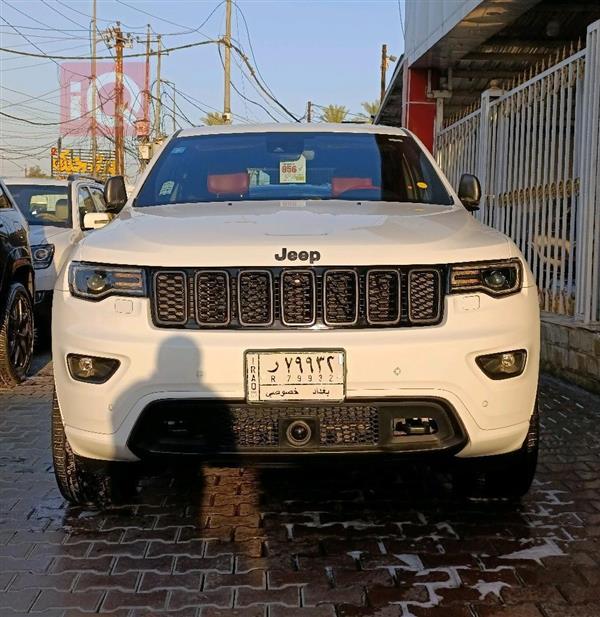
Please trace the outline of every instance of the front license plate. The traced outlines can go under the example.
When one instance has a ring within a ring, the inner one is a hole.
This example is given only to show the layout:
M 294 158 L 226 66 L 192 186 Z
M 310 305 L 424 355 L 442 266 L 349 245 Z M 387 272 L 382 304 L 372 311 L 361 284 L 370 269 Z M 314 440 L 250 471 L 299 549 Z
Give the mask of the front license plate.
M 344 401 L 346 375 L 345 354 L 344 350 L 333 350 L 291 351 L 247 351 L 245 355 L 246 387 L 247 402 L 254 403 L 323 401 L 334 402 Z

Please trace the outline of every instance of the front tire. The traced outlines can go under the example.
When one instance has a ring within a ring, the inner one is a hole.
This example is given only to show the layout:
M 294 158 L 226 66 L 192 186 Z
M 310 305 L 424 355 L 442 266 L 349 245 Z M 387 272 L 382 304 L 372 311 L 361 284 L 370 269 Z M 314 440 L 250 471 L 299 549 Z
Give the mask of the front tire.
M 32 361 L 34 340 L 33 306 L 30 295 L 25 287 L 20 283 L 13 283 L 9 289 L 4 312 L 0 322 L 0 387 L 14 387 L 25 380 Z
M 81 505 L 104 509 L 121 502 L 132 493 L 135 486 L 135 476 L 133 472 L 134 463 L 130 463 L 106 461 L 93 461 L 93 467 L 74 453 L 67 439 L 56 393 L 54 391 L 52 410 L 52 454 L 56 481 L 61 494 L 71 505 Z
M 524 496 L 530 489 L 536 472 L 539 449 L 539 415 L 536 402 L 535 410 L 530 421 L 530 427 L 522 447 L 518 451 L 503 455 L 460 461 L 458 466 L 454 473 L 454 488 L 461 496 L 517 500 Z

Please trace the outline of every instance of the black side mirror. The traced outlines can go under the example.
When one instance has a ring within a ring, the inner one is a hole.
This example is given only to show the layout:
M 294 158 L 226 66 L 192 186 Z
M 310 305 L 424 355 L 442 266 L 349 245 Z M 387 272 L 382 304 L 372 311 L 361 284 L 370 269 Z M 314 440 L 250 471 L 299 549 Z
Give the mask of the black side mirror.
M 124 206 L 127 200 L 127 193 L 125 183 L 123 176 L 111 176 L 106 182 L 104 186 L 104 198 L 106 202 L 108 211 L 114 213 L 118 213 Z
M 463 174 L 460 180 L 458 191 L 458 196 L 465 208 L 470 212 L 479 210 L 479 205 L 481 198 L 481 188 L 480 183 L 477 177 L 471 174 Z

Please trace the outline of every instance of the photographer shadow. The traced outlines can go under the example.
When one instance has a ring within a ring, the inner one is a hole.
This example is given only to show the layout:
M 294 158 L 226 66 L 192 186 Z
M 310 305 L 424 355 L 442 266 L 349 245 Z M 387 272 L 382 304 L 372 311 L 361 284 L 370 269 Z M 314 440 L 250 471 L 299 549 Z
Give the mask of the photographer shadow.
M 201 348 L 187 336 L 172 336 L 162 342 L 156 355 L 155 367 L 150 375 L 127 390 L 113 405 L 114 409 L 130 409 L 136 400 L 157 392 L 164 392 L 146 405 L 134 426 L 127 445 L 141 460 L 137 463 L 116 463 L 124 470 L 117 505 L 125 505 L 135 491 L 138 495 L 134 502 L 143 504 L 184 505 L 203 504 L 204 484 L 203 467 L 221 452 L 236 450 L 231 413 L 228 406 L 202 384 L 203 369 Z

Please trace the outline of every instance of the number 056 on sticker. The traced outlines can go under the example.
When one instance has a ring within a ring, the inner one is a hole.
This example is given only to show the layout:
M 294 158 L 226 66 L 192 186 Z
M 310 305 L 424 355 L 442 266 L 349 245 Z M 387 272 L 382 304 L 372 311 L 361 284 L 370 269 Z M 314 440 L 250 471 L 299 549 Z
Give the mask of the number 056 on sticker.
M 246 351 L 245 358 L 246 397 L 248 402 L 263 403 L 317 401 L 340 402 L 345 399 L 346 377 L 345 351 L 339 350 L 292 351 Z

